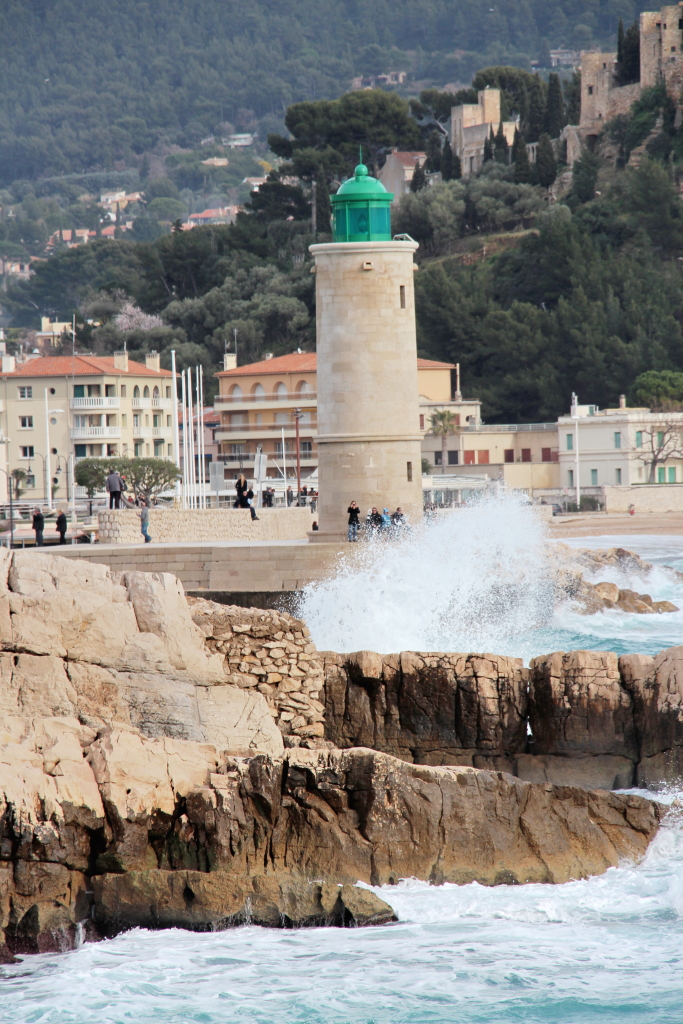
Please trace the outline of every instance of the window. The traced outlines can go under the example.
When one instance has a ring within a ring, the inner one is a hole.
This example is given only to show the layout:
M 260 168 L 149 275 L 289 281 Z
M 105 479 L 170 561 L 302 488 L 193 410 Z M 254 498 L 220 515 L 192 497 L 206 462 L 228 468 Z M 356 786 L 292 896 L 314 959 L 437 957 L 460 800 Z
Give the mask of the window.
M 448 465 L 458 465 L 458 458 L 459 454 L 458 451 L 450 451 L 449 449 L 448 453 Z
M 407 465 L 407 480 L 408 482 L 412 482 L 413 478 L 412 465 L 412 461 L 408 461 L 406 465 Z
M 106 414 L 106 426 L 117 426 L 117 418 L 116 414 Z
M 552 462 L 552 452 L 550 448 L 542 448 L 542 462 Z
M 521 448 L 521 461 L 524 463 L 529 463 L 532 461 L 531 456 L 531 449 L 525 448 Z
M 663 446 L 664 442 L 664 432 L 662 431 L 658 431 L 657 434 L 657 447 L 660 448 Z
M 621 432 L 614 432 L 614 449 L 621 449 Z
M 160 398 L 160 392 L 159 388 L 156 384 L 153 389 L 153 392 L 152 397 L 157 399 Z
M 667 473 L 668 483 L 676 483 L 676 467 L 668 467 Z
M 33 416 L 19 416 L 20 429 L 32 429 L 34 425 Z
M 301 458 L 312 458 L 312 441 L 304 441 L 300 443 Z
M 143 398 L 149 398 L 150 396 L 150 392 L 149 388 L 146 384 L 143 391 Z
M 153 427 L 157 428 L 160 427 L 161 423 L 161 416 L 158 414 L 154 414 L 153 417 Z
M 595 487 L 598 483 L 598 473 L 597 469 L 591 469 L 590 474 L 591 472 L 591 485 Z
M 34 458 L 34 446 L 20 446 L 21 458 L 25 459 L 29 459 Z
M 657 474 L 657 483 L 665 483 L 665 467 L 658 467 Z
M 302 395 L 310 393 L 310 387 L 307 381 L 300 381 L 297 387 L 297 392 Z
M 475 451 L 464 451 L 464 465 L 471 465 L 475 464 Z
M 87 455 L 87 445 L 83 444 L 76 444 L 75 447 L 75 458 L 85 458 Z
M 18 396 L 20 400 L 32 399 L 33 395 L 33 391 L 32 386 L 20 386 L 18 389 Z
M 107 453 L 106 453 L 108 457 L 115 456 L 118 454 L 117 447 L 115 444 L 107 444 Z
M 420 414 L 419 418 L 419 422 L 420 430 L 424 430 L 425 428 L 425 418 L 424 414 Z
M 87 389 L 88 397 L 100 397 L 101 393 L 101 388 L 99 384 L 88 384 Z
M 288 393 L 286 385 L 281 382 L 276 385 L 275 391 L 275 396 L 278 401 L 286 401 L 288 397 Z
M 85 397 L 85 385 L 80 384 L 75 386 L 74 384 L 73 391 L 74 398 L 81 398 Z
M 478 464 L 489 464 L 489 450 L 479 450 L 477 454 L 477 460 Z
M 636 441 L 636 447 L 642 447 L 642 441 L 643 435 L 642 431 L 636 431 L 635 437 Z
M 139 414 L 134 414 L 133 417 L 133 428 L 137 430 L 140 426 L 140 418 Z
M 443 464 L 442 461 L 442 453 L 443 452 L 439 451 L 434 453 L 434 462 L 435 466 L 440 466 Z
M 616 485 L 621 485 L 622 483 L 622 472 L 621 468 L 617 468 L 615 471 L 615 481 Z
M 121 425 L 123 428 L 127 428 L 127 414 L 122 414 L 121 417 Z
M 149 426 L 149 415 L 147 414 L 145 414 L 144 419 L 145 426 Z
M 169 399 L 171 398 L 171 387 L 169 386 L 167 386 L 165 390 L 166 392 L 166 398 Z
M 139 441 L 134 441 L 134 453 L 136 457 L 141 457 L 143 454 L 143 442 Z
M 588 86 L 588 95 L 593 95 L 593 86 L 591 85 L 592 86 Z
M 154 440 L 154 453 L 155 457 L 163 457 L 163 450 L 164 442 L 161 440 Z
M 566 437 L 566 450 L 570 451 L 574 450 L 573 439 L 574 441 L 573 434 L 567 434 Z
M 400 289 L 400 308 L 405 310 L 406 306 L 406 301 L 405 286 L 401 284 Z
M 139 386 L 135 385 L 133 393 L 133 398 L 136 399 L 140 397 L 140 391 Z
M 569 471 L 568 469 L 568 487 L 572 488 L 573 486 L 574 488 L 574 472 L 571 468 Z
M 28 488 L 35 488 L 36 482 L 35 474 L 27 474 L 26 479 L 26 484 Z
M 127 394 L 127 388 L 125 384 L 124 384 L 120 386 L 120 393 L 121 397 L 125 398 Z
M 284 425 L 289 424 L 290 418 L 290 414 L 285 412 L 279 412 L 275 414 L 275 423 Z
M 167 428 L 170 428 L 172 424 L 172 419 L 170 415 L 169 414 L 166 418 L 166 424 Z
M 237 384 L 232 386 L 230 391 L 229 396 L 231 400 L 236 401 L 242 399 L 243 395 L 242 388 Z
M 105 397 L 116 397 L 116 384 L 105 384 Z
M 257 401 L 265 401 L 265 390 L 262 384 L 256 384 L 253 390 L 254 399 Z
M 168 444 L 167 447 L 167 455 L 169 458 L 173 456 L 173 448 L 172 444 Z
M 514 449 L 505 449 L 504 452 L 504 462 L 509 464 L 510 463 L 514 463 Z

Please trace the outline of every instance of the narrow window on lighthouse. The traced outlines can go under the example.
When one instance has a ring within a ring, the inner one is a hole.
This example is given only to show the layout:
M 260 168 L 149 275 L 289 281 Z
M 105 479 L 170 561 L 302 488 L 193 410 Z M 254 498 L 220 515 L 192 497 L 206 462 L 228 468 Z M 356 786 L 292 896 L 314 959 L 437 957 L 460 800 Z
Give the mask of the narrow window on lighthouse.
M 407 462 L 407 480 L 408 482 L 412 482 L 413 478 L 412 467 L 412 462 L 408 461 L 410 462 Z
M 400 288 L 400 308 L 405 310 L 406 306 L 405 286 L 401 285 Z

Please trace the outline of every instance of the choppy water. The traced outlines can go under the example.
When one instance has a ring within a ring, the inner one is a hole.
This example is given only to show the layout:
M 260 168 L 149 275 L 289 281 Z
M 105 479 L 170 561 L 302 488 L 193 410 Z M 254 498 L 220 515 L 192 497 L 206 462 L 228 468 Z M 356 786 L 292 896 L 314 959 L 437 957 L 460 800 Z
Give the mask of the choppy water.
M 165 1024 L 485 1024 L 677 1024 L 683 1020 L 683 828 L 673 822 L 660 831 L 642 864 L 612 869 L 600 877 L 568 884 L 486 888 L 478 885 L 433 887 L 413 880 L 376 891 L 393 905 L 401 920 L 395 925 L 375 929 L 281 931 L 247 927 L 215 934 L 137 931 L 66 954 L 28 958 L 20 965 L 0 969 L 0 1021 L 4 1024 L 127 1024 L 132 1021 Z
M 340 651 L 373 650 L 383 653 L 411 650 L 492 652 L 525 658 L 556 650 L 585 649 L 649 653 L 683 642 L 683 586 L 665 566 L 683 570 L 683 538 L 638 536 L 591 537 L 563 542 L 571 546 L 591 548 L 623 546 L 656 565 L 647 580 L 603 570 L 592 582 L 606 580 L 651 596 L 656 600 L 670 600 L 680 608 L 680 612 L 646 616 L 613 611 L 586 616 L 572 610 L 570 603 L 554 608 L 552 573 L 547 559 L 547 530 L 531 509 L 512 497 L 501 497 L 443 516 L 432 525 L 416 531 L 400 545 L 372 543 L 353 553 L 361 556 L 361 566 L 342 560 L 335 578 L 306 588 L 299 612 L 305 619 L 319 648 Z
M 137 931 L 65 954 L 26 958 L 21 964 L 0 969 L 0 1024 L 148 1024 L 598 1024 L 683 1024 L 683 823 L 672 818 L 664 825 L 641 865 L 623 865 L 597 878 L 555 886 L 482 887 L 478 885 L 433 887 L 413 880 L 377 891 L 395 907 L 400 923 L 379 929 L 279 931 L 249 927 L 212 934 Z M 527 510 L 513 502 L 457 517 L 457 530 L 443 522 L 404 546 L 399 560 L 388 549 L 371 556 L 359 573 L 343 573 L 334 584 L 309 592 L 305 611 L 319 646 L 387 651 L 405 649 L 486 650 L 525 656 L 570 647 L 649 652 L 683 641 L 683 615 L 640 616 L 611 613 L 583 618 L 565 608 L 553 613 L 543 556 L 544 533 Z M 683 567 L 683 546 L 677 538 L 599 537 L 567 542 L 582 547 L 625 546 L 657 565 Z M 648 581 L 617 579 L 613 581 L 683 606 L 683 586 L 658 568 Z

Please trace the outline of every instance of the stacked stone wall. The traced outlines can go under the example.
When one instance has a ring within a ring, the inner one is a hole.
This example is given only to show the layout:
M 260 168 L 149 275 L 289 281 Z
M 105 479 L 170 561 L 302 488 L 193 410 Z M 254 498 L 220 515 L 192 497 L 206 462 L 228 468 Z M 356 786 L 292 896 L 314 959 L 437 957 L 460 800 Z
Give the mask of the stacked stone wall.
M 290 615 L 273 610 L 247 609 L 236 606 L 226 606 L 198 598 L 188 598 L 192 619 L 204 635 L 207 649 L 223 659 L 227 682 L 246 690 L 252 690 L 264 696 L 272 716 L 283 735 L 286 747 L 316 746 L 324 735 L 324 704 L 318 699 L 323 685 L 323 663 L 304 623 Z
M 249 509 L 180 509 L 150 508 L 149 533 L 155 543 L 238 541 L 255 541 L 306 539 L 314 518 L 309 507 L 297 508 L 282 509 L 258 509 L 258 520 L 252 521 Z M 139 512 L 130 508 L 98 512 L 100 542 L 107 544 L 134 544 L 145 543 L 141 534 Z
M 632 504 L 635 508 L 635 513 L 646 513 L 683 512 L 683 484 L 649 484 L 630 486 L 604 486 L 605 508 L 607 512 L 628 512 Z

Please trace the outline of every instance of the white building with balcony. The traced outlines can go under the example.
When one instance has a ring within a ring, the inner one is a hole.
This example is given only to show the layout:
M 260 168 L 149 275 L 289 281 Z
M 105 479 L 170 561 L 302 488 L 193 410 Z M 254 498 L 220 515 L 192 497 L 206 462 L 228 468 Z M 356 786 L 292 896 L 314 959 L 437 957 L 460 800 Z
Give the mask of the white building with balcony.
M 144 364 L 129 359 L 126 351 L 105 357 L 86 355 L 35 358 L 19 364 L 9 356 L 3 357 L 0 387 L 0 431 L 1 435 L 0 496 L 6 497 L 6 475 L 18 469 L 25 473 L 21 486 L 26 501 L 45 501 L 50 488 L 56 501 L 70 498 L 70 458 L 121 456 L 150 456 L 174 458 L 174 425 L 175 405 L 171 372 L 161 369 L 158 354 L 149 353 Z

